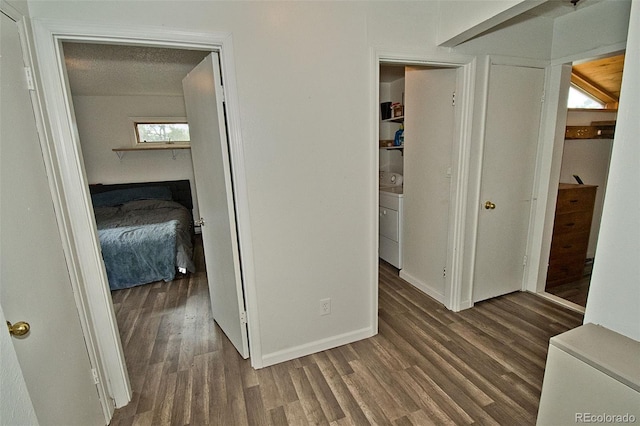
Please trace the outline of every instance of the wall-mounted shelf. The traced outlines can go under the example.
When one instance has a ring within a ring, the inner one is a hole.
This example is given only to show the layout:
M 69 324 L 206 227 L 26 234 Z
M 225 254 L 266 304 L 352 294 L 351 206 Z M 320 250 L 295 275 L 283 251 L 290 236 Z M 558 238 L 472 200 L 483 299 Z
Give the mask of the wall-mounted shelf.
M 164 146 L 152 146 L 148 147 L 141 148 L 135 147 L 131 147 L 115 148 L 111 150 L 118 155 L 120 161 L 124 157 L 125 152 L 138 151 L 171 151 L 173 159 L 175 160 L 179 150 L 190 149 L 190 146 L 170 146 L 172 147 Z
M 615 131 L 616 121 L 593 121 L 590 126 L 566 126 L 565 139 L 613 139 Z
M 380 121 L 384 122 L 388 122 L 401 123 L 404 121 L 404 116 L 399 116 L 397 117 L 393 117 L 388 119 L 382 120 Z

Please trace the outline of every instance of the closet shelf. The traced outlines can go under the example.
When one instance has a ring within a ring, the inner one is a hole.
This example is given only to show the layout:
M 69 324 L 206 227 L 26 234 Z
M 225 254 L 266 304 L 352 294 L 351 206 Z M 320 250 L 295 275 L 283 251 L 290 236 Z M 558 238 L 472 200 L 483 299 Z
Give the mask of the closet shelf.
M 397 117 L 393 117 L 388 119 L 380 120 L 383 122 L 389 122 L 400 123 L 404 122 L 404 116 L 399 116 Z
M 132 147 L 114 148 L 111 150 L 116 153 L 121 161 L 122 157 L 123 158 L 126 152 L 137 151 L 171 151 L 173 159 L 175 160 L 177 155 L 178 150 L 190 149 L 190 146 L 151 146 L 149 147 L 140 148 L 136 147 Z
M 395 140 L 379 140 L 379 149 L 392 150 L 398 150 L 398 149 L 402 150 L 404 148 L 404 144 L 399 146 L 393 145 L 394 141 Z

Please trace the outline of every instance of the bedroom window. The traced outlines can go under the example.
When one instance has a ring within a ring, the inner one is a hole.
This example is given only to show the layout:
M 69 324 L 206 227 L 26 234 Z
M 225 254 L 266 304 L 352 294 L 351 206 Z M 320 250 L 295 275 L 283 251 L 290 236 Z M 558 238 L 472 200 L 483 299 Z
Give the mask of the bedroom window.
M 134 147 L 150 147 L 180 145 L 190 145 L 189 127 L 186 118 L 177 118 L 173 117 L 169 118 L 144 118 L 137 117 L 132 118 L 134 130 Z

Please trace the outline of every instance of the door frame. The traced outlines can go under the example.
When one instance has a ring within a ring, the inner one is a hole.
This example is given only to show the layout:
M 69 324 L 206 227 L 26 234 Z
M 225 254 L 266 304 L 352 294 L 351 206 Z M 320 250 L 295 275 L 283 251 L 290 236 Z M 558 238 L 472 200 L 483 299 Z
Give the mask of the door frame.
M 625 41 L 552 60 L 547 67 L 547 80 L 545 86 L 545 103 L 541 123 L 541 136 L 536 167 L 536 179 L 534 188 L 538 201 L 536 208 L 532 213 L 533 222 L 530 229 L 529 262 L 525 271 L 524 290 L 535 293 L 574 310 L 584 313 L 584 308 L 545 292 L 548 265 L 557 197 L 557 187 L 559 180 L 564 146 L 567 115 L 566 103 L 570 84 L 570 78 L 573 62 L 591 58 L 604 57 L 619 52 L 625 52 L 627 43 Z
M 449 309 L 456 312 L 472 306 L 469 288 L 469 283 L 465 284 L 466 271 L 467 265 L 464 264 L 469 186 L 469 173 L 472 138 L 472 124 L 476 70 L 476 57 L 449 53 L 422 53 L 395 51 L 372 50 L 370 99 L 371 103 L 370 117 L 372 117 L 371 132 L 371 141 L 379 141 L 379 68 L 381 64 L 397 64 L 457 69 L 456 94 L 456 104 L 460 106 L 455 111 L 455 126 L 452 150 L 451 196 L 449 214 L 447 258 L 447 273 L 445 279 L 444 298 L 440 301 Z M 372 304 L 372 323 L 377 331 L 378 323 L 378 237 L 379 216 L 374 213 L 375 221 L 371 232 L 374 237 L 372 248 L 372 275 L 375 279 Z M 377 213 L 379 200 L 378 187 L 379 150 L 377 144 L 372 143 L 373 154 L 370 166 L 372 186 L 372 200 L 371 211 Z
M 107 383 L 110 397 L 114 399 L 117 408 L 125 405 L 131 400 L 131 389 L 105 270 L 101 257 L 81 149 L 70 92 L 67 82 L 61 45 L 63 41 L 105 43 L 219 51 L 227 108 L 228 142 L 231 156 L 233 186 L 237 215 L 236 217 L 247 314 L 249 341 L 252 365 L 257 368 L 261 366 L 262 358 L 257 320 L 255 277 L 243 145 L 231 34 L 227 32 L 193 32 L 168 29 L 164 27 L 138 27 L 32 19 L 45 104 L 51 130 L 45 139 L 51 155 L 47 160 L 56 178 L 55 187 L 57 207 L 63 212 L 64 220 L 59 223 L 66 243 L 74 291 L 81 296 L 77 301 L 79 311 L 88 313 L 84 321 L 85 339 L 93 344 L 99 365 L 98 374 L 101 383 Z

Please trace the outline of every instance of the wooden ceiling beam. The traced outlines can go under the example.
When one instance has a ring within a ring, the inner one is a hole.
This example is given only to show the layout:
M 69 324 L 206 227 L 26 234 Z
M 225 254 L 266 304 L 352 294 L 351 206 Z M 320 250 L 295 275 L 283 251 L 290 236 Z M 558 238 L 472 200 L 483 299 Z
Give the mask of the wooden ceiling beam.
M 607 109 L 616 109 L 619 101 L 618 97 L 600 86 L 573 69 L 571 77 L 571 83 L 580 88 L 592 96 L 604 103 Z

